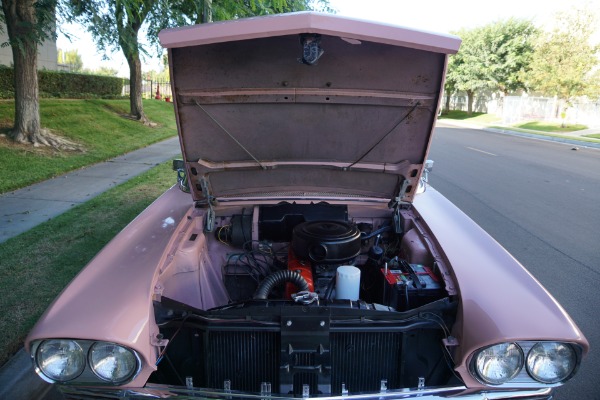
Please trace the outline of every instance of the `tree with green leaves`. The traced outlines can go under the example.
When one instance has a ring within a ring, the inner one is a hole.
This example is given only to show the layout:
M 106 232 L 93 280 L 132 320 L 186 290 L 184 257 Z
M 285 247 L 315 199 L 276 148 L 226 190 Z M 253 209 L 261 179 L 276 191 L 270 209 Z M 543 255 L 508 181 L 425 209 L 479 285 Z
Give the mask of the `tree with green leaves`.
M 82 71 L 83 67 L 83 62 L 80 54 L 79 54 L 77 49 L 71 50 L 66 50 L 58 49 L 57 55 L 57 59 L 59 64 L 68 65 L 70 72 L 78 72 Z
M 92 70 L 87 70 L 87 68 L 84 72 L 94 75 L 111 76 L 115 77 L 117 76 L 119 71 L 117 69 L 109 67 L 103 66 L 101 66 L 97 68 Z
M 130 113 L 132 117 L 145 123 L 147 119 L 143 111 L 141 92 L 142 88 L 142 75 L 140 54 L 142 50 L 139 41 L 139 32 L 150 13 L 169 12 L 167 2 L 156 0 L 71 0 L 70 4 L 73 12 L 78 21 L 85 25 L 94 38 L 100 51 L 104 51 L 120 49 L 123 53 L 128 63 L 130 70 Z
M 491 88 L 493 85 L 490 68 L 486 61 L 488 56 L 483 33 L 483 28 L 477 28 L 470 30 L 462 30 L 455 33 L 462 38 L 462 43 L 460 49 L 457 54 L 451 56 L 452 60 L 449 63 L 449 68 L 447 74 L 447 81 L 456 90 L 465 92 L 467 95 L 467 111 L 469 115 L 472 113 L 474 96 L 477 91 Z
M 558 14 L 555 22 L 555 26 L 553 30 L 541 36 L 536 44 L 530 71 L 525 77 L 532 88 L 547 96 L 557 96 L 565 105 L 564 112 L 576 97 L 590 94 L 590 88 L 597 84 L 593 78 L 594 69 L 599 63 L 598 54 L 600 46 L 591 44 L 591 38 L 597 26 L 595 15 L 589 10 L 579 9 L 566 13 Z
M 0 13 L 0 21 L 5 22 L 10 45 L 13 55 L 15 98 L 15 119 L 13 128 L 9 132 L 9 137 L 20 143 L 31 143 L 37 145 L 51 145 L 59 148 L 63 143 L 57 138 L 41 127 L 39 108 L 39 90 L 37 72 L 38 46 L 46 40 L 55 38 L 55 31 L 57 0 L 2 0 L 2 13 Z
M 520 89 L 527 90 L 523 77 L 529 72 L 534 50 L 534 41 L 538 33 L 531 21 L 511 18 L 507 20 L 488 24 L 482 28 L 486 59 L 484 61 L 493 84 L 493 89 L 501 92 L 505 95 Z
M 451 73 L 457 68 L 457 64 L 463 60 L 458 56 L 454 55 L 454 56 L 449 57 L 448 61 L 446 77 L 444 87 L 445 104 L 443 110 L 446 114 L 450 109 L 451 97 L 455 94 L 457 90 L 457 85 L 455 73 Z
M 151 45 L 158 45 L 158 33 L 162 28 L 237 18 L 310 9 L 315 4 L 326 7 L 329 0 L 242 0 L 86 0 L 70 0 L 73 13 L 79 21 L 88 28 L 94 38 L 99 49 L 103 51 L 120 49 L 127 60 L 130 70 L 130 110 L 132 117 L 143 122 L 147 122 L 142 105 L 142 86 L 141 55 L 148 52 L 139 42 L 139 33 L 142 28 L 146 31 L 148 40 Z
M 531 22 L 525 20 L 509 19 L 510 20 L 496 22 L 480 27 L 469 30 L 462 30 L 456 33 L 464 40 L 458 53 L 450 58 L 445 88 L 448 95 L 457 90 L 466 92 L 468 99 L 468 113 L 471 114 L 474 96 L 477 91 L 488 89 L 500 91 L 506 94 L 517 90 L 526 88 L 523 76 L 527 73 L 533 54 L 533 40 L 538 32 Z

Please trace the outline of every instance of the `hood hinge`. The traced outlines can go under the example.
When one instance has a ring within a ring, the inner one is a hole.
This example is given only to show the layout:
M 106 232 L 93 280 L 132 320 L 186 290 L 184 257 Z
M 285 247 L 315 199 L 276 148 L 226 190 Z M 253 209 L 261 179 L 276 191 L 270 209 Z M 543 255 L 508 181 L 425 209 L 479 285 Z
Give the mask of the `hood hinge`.
M 398 189 L 394 198 L 392 198 L 388 204 L 388 207 L 394 209 L 393 216 L 393 221 L 395 233 L 399 234 L 403 233 L 402 222 L 402 218 L 400 212 L 401 209 L 405 209 L 411 204 L 402 200 L 411 182 L 407 179 L 404 179 L 401 184 L 397 185 Z
M 215 213 L 213 207 L 213 198 L 210 192 L 208 181 L 204 176 L 200 181 L 202 192 L 206 200 L 206 205 L 208 209 L 206 213 L 205 220 L 205 225 L 204 230 L 211 233 L 214 227 L 215 217 Z

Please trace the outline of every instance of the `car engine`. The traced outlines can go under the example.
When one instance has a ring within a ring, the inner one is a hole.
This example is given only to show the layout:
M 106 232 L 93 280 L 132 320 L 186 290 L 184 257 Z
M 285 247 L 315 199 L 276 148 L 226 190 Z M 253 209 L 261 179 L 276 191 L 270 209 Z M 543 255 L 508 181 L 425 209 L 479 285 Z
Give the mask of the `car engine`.
M 400 256 L 400 238 L 394 231 L 390 221 L 380 221 L 380 226 L 374 226 L 372 222 L 349 223 L 347 207 L 321 203 L 308 205 L 286 204 L 259 207 L 258 242 L 252 240 L 252 215 L 233 215 L 230 224 L 219 229 L 215 234 L 218 240 L 247 251 L 230 253 L 223 268 L 223 278 L 231 300 L 235 302 L 252 299 L 257 291 L 264 298 L 293 299 L 292 293 L 307 291 L 317 294 L 320 300 L 348 299 L 356 301 L 360 299 L 369 303 L 384 304 L 402 312 L 446 296 L 440 277 L 427 265 L 411 264 Z M 352 289 L 353 283 L 355 295 L 351 297 L 340 295 L 339 290 Z M 292 283 L 293 279 L 307 284 L 301 291 Z M 345 271 L 340 282 L 336 281 L 340 267 Z M 285 288 L 277 286 L 286 282 Z
M 346 205 L 322 203 L 297 204 L 285 203 L 257 206 L 227 215 L 217 216 L 213 232 L 205 233 L 214 266 L 218 265 L 228 301 L 210 309 L 196 308 L 165 296 L 155 303 L 155 315 L 163 336 L 169 343 L 160 354 L 157 372 L 151 378 L 152 382 L 228 390 L 300 396 L 364 392 L 375 392 L 388 388 L 446 385 L 454 379 L 447 344 L 451 343 L 450 330 L 455 317 L 456 302 L 446 289 L 439 260 L 427 241 L 417 218 L 408 210 L 393 217 L 388 209 L 362 217 L 360 212 L 350 211 Z

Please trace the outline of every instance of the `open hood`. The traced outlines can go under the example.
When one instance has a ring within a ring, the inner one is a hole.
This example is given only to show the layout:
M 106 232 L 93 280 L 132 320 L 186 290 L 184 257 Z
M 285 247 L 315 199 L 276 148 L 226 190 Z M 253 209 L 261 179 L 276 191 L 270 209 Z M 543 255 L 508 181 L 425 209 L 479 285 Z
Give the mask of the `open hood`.
M 162 45 L 168 47 L 177 123 L 194 201 L 257 197 L 347 198 L 364 197 L 391 200 L 412 201 L 428 150 L 443 86 L 447 57 L 458 50 L 460 38 L 312 12 L 301 12 L 215 23 L 165 30 L 159 34 Z

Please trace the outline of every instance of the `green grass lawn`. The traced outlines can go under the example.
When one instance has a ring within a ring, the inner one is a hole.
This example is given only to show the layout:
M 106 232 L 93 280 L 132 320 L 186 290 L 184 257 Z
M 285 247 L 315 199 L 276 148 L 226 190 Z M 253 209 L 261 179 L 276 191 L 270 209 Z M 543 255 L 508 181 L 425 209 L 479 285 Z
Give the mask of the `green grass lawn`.
M 534 133 L 542 135 L 564 138 L 572 140 L 577 140 L 585 142 L 595 142 L 600 138 L 600 134 L 592 134 L 578 137 L 563 135 L 561 133 L 573 132 L 589 128 L 584 125 L 569 125 L 562 128 L 560 123 L 556 123 L 540 121 L 534 121 L 508 126 L 502 125 L 500 118 L 494 115 L 474 112 L 469 116 L 466 111 L 452 110 L 441 115 L 438 120 L 458 120 L 485 127 L 530 133 Z
M 155 199 L 176 181 L 175 175 L 170 168 L 170 163 L 165 163 L 107 192 L 31 230 L 0 244 L 0 330 L 0 366 L 22 346 L 24 338 L 33 325 L 50 303 L 92 257 L 117 233 Z
M 478 124 L 482 125 L 486 125 L 500 122 L 500 118 L 495 115 L 491 114 L 482 113 L 474 112 L 470 115 L 465 111 L 455 110 L 450 110 L 439 117 L 440 120 L 448 119 L 465 121 L 465 122 Z
M 148 145 L 175 135 L 177 131 L 172 103 L 144 100 L 144 109 L 149 119 L 158 125 L 153 127 L 145 126 L 135 121 L 123 117 L 129 110 L 129 100 L 71 100 L 41 99 L 40 104 L 41 123 L 43 127 L 83 146 L 85 150 L 81 152 L 56 151 L 45 147 L 34 147 L 30 145 L 18 145 L 12 142 L 6 137 L 0 137 L 0 169 L 2 176 L 0 183 L 0 194 L 16 189 L 92 164 L 103 161 Z M 0 106 L 0 133 L 7 133 L 14 121 L 14 101 L 1 101 Z
M 563 127 L 560 123 L 544 122 L 535 121 L 513 125 L 518 128 L 551 133 L 558 133 L 571 132 L 585 129 L 589 128 L 587 126 L 578 124 L 576 125 L 567 125 Z

